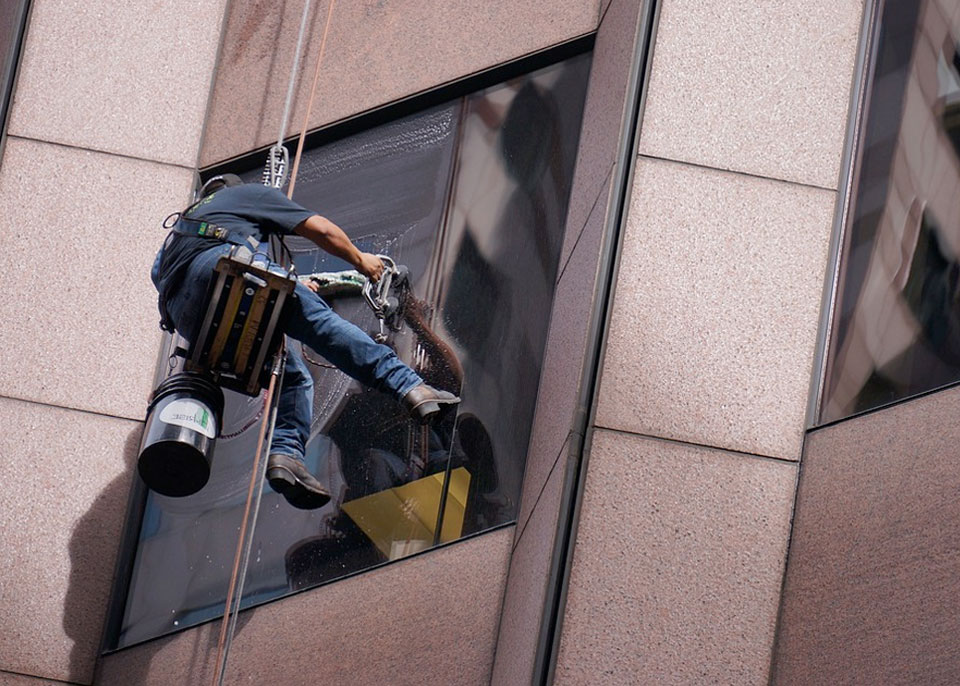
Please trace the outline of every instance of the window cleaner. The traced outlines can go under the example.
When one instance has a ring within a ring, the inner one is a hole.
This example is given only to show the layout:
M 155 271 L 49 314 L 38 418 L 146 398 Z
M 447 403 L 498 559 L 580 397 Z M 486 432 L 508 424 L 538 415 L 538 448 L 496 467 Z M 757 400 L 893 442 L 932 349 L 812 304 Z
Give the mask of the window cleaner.
M 155 263 L 152 276 L 158 292 L 165 327 L 171 326 L 192 345 L 187 370 L 197 372 L 207 369 L 220 386 L 244 380 L 244 370 L 235 367 L 242 358 L 254 372 L 262 374 L 259 355 L 250 366 L 250 351 L 244 348 L 242 333 L 259 330 L 249 317 L 257 301 L 267 306 L 285 278 L 292 287 L 285 301 L 268 315 L 279 331 L 301 341 L 356 380 L 396 397 L 418 422 L 428 423 L 460 402 L 454 394 L 430 387 L 388 347 L 378 343 L 356 326 L 338 315 L 311 290 L 276 263 L 249 249 L 272 235 L 299 234 L 328 252 L 347 261 L 374 285 L 384 277 L 387 287 L 401 272 L 391 260 L 386 266 L 381 257 L 358 250 L 342 230 L 333 223 L 293 202 L 277 189 L 257 184 L 245 184 L 233 174 L 208 180 L 197 201 L 178 218 Z M 295 507 L 309 509 L 320 507 L 330 499 L 327 490 L 307 469 L 302 459 L 312 416 L 312 377 L 298 352 L 287 349 L 267 470 L 268 482 Z M 369 302 L 381 308 L 381 323 L 391 306 L 389 290 L 369 286 Z M 231 315 L 245 313 L 243 325 L 228 317 L 226 326 L 214 327 L 217 313 Z M 203 473 L 203 461 L 209 470 L 208 457 L 196 451 L 197 472 Z M 157 469 L 141 469 L 149 487 Z M 259 392 L 259 386 L 245 389 L 232 385 L 234 390 Z M 265 288 L 259 283 L 275 277 L 276 282 Z M 228 283 L 238 285 L 226 293 Z M 255 254 L 263 263 L 257 268 Z M 261 338 L 272 335 L 264 329 Z

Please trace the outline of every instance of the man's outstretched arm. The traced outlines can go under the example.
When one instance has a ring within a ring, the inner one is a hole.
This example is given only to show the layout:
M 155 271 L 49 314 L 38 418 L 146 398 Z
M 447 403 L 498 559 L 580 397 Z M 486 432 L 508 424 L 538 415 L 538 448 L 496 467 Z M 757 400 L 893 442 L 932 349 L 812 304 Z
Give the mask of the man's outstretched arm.
M 294 233 L 308 239 L 330 254 L 348 262 L 359 272 L 374 281 L 378 281 L 382 274 L 384 268 L 380 259 L 375 255 L 363 252 L 356 248 L 342 229 L 328 219 L 319 215 L 313 215 L 294 227 Z

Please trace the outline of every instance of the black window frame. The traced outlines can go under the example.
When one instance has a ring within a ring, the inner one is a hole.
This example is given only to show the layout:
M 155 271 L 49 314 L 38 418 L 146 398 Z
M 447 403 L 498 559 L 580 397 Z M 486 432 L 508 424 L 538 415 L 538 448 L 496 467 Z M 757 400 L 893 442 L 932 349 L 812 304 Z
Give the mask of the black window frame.
M 597 34 L 593 32 L 543 50 L 462 78 L 428 91 L 416 94 L 309 132 L 305 135 L 304 150 L 322 146 L 454 100 L 593 51 Z M 147 501 L 147 487 L 135 476 L 128 503 L 109 606 L 99 651 L 101 655 L 113 654 L 173 635 L 179 632 L 166 633 L 128 646 L 111 648 L 112 638 L 119 634 L 132 579 L 139 536 Z M 215 163 L 197 170 L 199 184 L 217 175 L 228 173 L 245 173 L 262 166 L 265 155 L 271 146 L 266 145 L 233 158 Z M 421 555 L 514 525 L 519 513 L 519 508 L 513 518 L 479 532 L 464 535 L 452 542 L 439 544 L 405 558 Z M 392 562 L 386 562 L 296 591 L 277 600 L 306 592 L 371 571 Z M 185 627 L 181 631 L 192 629 L 211 621 L 221 621 L 221 617 Z M 286 146 L 296 145 L 298 136 L 292 136 L 283 141 Z

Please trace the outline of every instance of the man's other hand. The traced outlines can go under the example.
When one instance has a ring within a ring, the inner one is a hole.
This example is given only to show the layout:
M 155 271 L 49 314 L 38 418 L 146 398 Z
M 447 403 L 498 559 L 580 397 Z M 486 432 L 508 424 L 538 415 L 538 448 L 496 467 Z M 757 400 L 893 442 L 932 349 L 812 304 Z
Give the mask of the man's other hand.
M 361 252 L 356 267 L 359 272 L 370 279 L 371 281 L 376 282 L 381 278 L 384 268 L 382 261 L 375 254 Z

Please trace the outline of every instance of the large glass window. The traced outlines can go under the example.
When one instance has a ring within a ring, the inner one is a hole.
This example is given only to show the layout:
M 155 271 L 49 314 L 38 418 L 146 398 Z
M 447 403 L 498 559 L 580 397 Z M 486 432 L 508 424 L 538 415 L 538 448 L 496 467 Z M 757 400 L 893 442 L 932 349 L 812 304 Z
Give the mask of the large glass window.
M 960 51 L 960 0 L 885 0 L 881 16 L 856 183 L 845 241 L 821 421 L 828 422 L 960 380 Z
M 535 404 L 577 147 L 590 58 L 585 54 L 422 112 L 306 152 L 301 165 L 294 199 L 339 223 L 363 250 L 387 254 L 409 269 L 413 286 L 400 332 L 390 332 L 389 344 L 431 384 L 460 391 L 463 401 L 456 416 L 432 430 L 413 424 L 394 400 L 351 381 L 311 349 L 302 349 L 315 381 L 314 415 L 307 459 L 335 496 L 321 511 L 296 510 L 265 486 L 245 588 L 244 608 L 514 520 Z M 223 435 L 216 445 L 210 482 L 198 494 L 179 500 L 148 494 L 120 631 L 107 639 L 109 648 L 122 647 L 222 615 L 263 400 L 228 393 Z M 299 273 L 330 272 L 349 268 L 302 238 L 287 239 Z M 334 309 L 371 332 L 379 330 L 373 314 L 356 293 L 326 296 Z M 260 169 L 250 169 L 248 180 L 258 180 Z
M 26 21 L 27 12 L 29 4 L 28 0 L 0 0 L 0 132 L 5 131 L 6 117 L 12 95 L 13 83 L 19 55 L 22 36 Z

